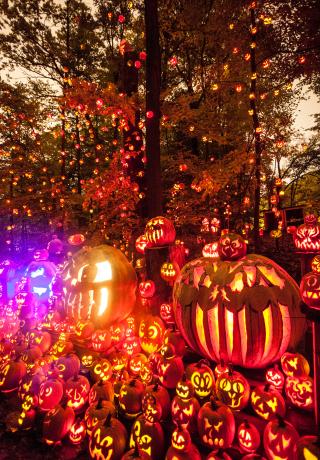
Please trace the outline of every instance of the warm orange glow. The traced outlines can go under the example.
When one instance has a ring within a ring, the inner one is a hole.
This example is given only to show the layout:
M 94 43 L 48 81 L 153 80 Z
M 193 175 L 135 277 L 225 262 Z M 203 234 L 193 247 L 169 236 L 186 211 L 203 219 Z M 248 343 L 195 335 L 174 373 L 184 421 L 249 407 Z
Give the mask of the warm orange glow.
M 262 361 L 269 358 L 268 357 L 270 354 L 272 346 L 273 328 L 273 324 L 271 307 L 270 306 L 263 311 L 263 316 L 265 328 L 265 345 L 264 352 L 262 357 Z
M 201 345 L 204 349 L 206 353 L 206 354 L 210 355 L 210 353 L 207 346 L 205 334 L 204 329 L 203 322 L 204 316 L 203 311 L 197 304 L 196 315 L 196 326 L 200 343 Z
M 225 312 L 225 323 L 226 337 L 226 341 L 228 356 L 230 360 L 232 359 L 233 343 L 234 322 L 234 317 L 233 313 L 226 309 Z
M 209 328 L 211 343 L 215 356 L 220 356 L 220 341 L 219 328 L 218 309 L 218 305 L 217 305 L 212 308 L 212 309 L 208 311 L 208 316 Z
M 246 362 L 247 348 L 248 339 L 247 335 L 246 314 L 246 310 L 245 305 L 241 311 L 240 311 L 238 315 L 239 325 L 239 329 L 241 332 L 240 338 L 241 342 L 241 353 L 243 362 Z

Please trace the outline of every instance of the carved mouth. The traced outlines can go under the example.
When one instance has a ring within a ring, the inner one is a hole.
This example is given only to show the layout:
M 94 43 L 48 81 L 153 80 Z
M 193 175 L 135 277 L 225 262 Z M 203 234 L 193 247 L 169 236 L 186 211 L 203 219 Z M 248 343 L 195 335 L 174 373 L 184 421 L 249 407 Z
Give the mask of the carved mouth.
M 212 436 L 210 434 L 211 432 L 203 436 L 203 438 L 202 438 L 205 443 L 208 444 L 213 447 L 213 446 L 221 448 L 223 448 L 224 444 L 224 439 L 222 438 L 216 438 L 218 437 L 212 438 Z
M 313 299 L 320 299 L 320 291 L 315 292 L 313 291 L 304 291 L 303 293 L 303 297 Z

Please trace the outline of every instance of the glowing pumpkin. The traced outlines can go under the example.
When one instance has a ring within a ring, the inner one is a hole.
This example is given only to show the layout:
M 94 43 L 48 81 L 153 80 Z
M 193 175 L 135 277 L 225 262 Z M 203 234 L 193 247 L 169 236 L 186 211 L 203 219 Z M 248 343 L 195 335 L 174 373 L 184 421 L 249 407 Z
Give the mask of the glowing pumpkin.
M 109 415 L 106 419 L 103 425 L 99 425 L 95 427 L 90 437 L 89 446 L 90 457 L 95 460 L 119 460 L 125 451 L 127 440 L 127 431 L 123 424 L 118 420 Z
M 171 440 L 171 445 L 168 450 L 166 456 L 166 460 L 185 460 L 190 459 L 197 460 L 201 460 L 201 456 L 198 450 L 195 445 L 191 442 L 191 438 L 189 432 L 184 427 L 178 427 L 173 430 Z
M 159 420 L 166 420 L 170 412 L 170 396 L 167 389 L 161 385 L 157 383 L 154 385 L 150 385 L 146 387 L 145 392 L 144 396 L 143 394 L 142 405 L 143 411 L 148 404 L 150 399 L 154 399 L 157 404 L 161 407 L 161 415 Z
M 73 424 L 70 429 L 68 436 L 71 443 L 74 444 L 79 444 L 85 439 L 86 435 L 86 425 L 84 421 L 79 418 L 77 418 L 77 419 Z
M 158 316 L 149 315 L 141 320 L 139 328 L 139 337 L 142 350 L 148 354 L 155 352 L 160 348 L 162 344 L 163 336 L 165 329 L 164 325 L 162 321 Z
M 254 452 L 259 448 L 260 444 L 260 434 L 258 430 L 254 424 L 249 422 L 246 420 L 239 425 L 237 432 L 238 443 L 239 443 L 241 449 L 246 452 Z
M 172 419 L 175 424 L 179 426 L 189 427 L 189 431 L 192 432 L 195 425 L 197 415 L 200 408 L 200 405 L 198 401 L 194 396 L 194 391 L 192 383 L 186 379 L 185 374 L 182 379 L 177 383 L 176 390 L 176 396 L 172 399 L 171 409 Z
M 318 436 L 303 436 L 298 440 L 297 447 L 297 456 L 298 460 L 316 460 L 320 458 L 320 437 Z
M 88 339 L 92 334 L 94 330 L 94 325 L 91 321 L 79 320 L 76 325 L 75 329 L 75 333 L 78 338 L 81 339 Z
M 310 367 L 308 362 L 304 356 L 298 353 L 287 353 L 282 354 L 281 361 L 281 365 L 284 372 L 286 376 L 308 376 L 310 372 Z
M 308 410 L 312 410 L 314 406 L 314 388 L 313 379 L 309 376 L 294 376 L 286 378 L 285 387 L 285 393 L 289 401 L 295 406 L 302 409 Z
M 158 422 L 151 423 L 144 418 L 144 416 L 139 416 L 134 422 L 132 426 L 130 438 L 130 448 L 134 448 L 138 444 L 139 449 L 147 454 L 151 460 L 156 460 L 163 457 L 164 449 L 164 433 L 161 424 Z
M 210 258 L 215 259 L 219 258 L 218 245 L 218 241 L 214 241 L 214 242 L 206 244 L 203 248 L 202 251 L 202 256 L 206 258 Z
M 58 405 L 47 412 L 44 418 L 43 425 L 43 437 L 46 443 L 50 445 L 60 442 L 69 432 L 74 422 L 75 416 L 73 409 L 69 407 L 65 408 L 65 410 L 62 406 Z
M 274 367 L 270 368 L 266 371 L 266 382 L 270 385 L 271 385 L 279 391 L 281 391 L 283 387 L 285 382 L 285 378 L 283 374 L 280 370 L 277 364 Z
M 17 389 L 21 381 L 25 376 L 27 372 L 27 366 L 23 361 L 19 360 L 17 361 L 13 361 L 5 362 L 0 368 L 0 391 L 5 393 L 13 391 Z
M 259 385 L 253 389 L 251 393 L 251 404 L 256 414 L 265 420 L 269 420 L 276 417 L 277 414 L 283 417 L 285 415 L 286 409 L 284 400 L 281 394 L 274 387 L 267 385 Z
M 147 363 L 147 356 L 142 353 L 136 353 L 131 356 L 128 366 L 129 372 L 134 376 L 136 376 L 140 374 L 141 369 L 143 365 Z
M 162 320 L 167 324 L 165 325 L 171 325 L 175 323 L 174 317 L 173 308 L 172 304 L 168 303 L 162 303 L 160 306 L 160 316 Z
M 175 280 L 178 276 L 180 271 L 178 264 L 174 262 L 164 262 L 161 267 L 160 271 L 160 275 L 163 280 L 166 281 L 172 285 Z
M 145 253 L 145 249 L 148 245 L 148 241 L 145 235 L 143 234 L 136 239 L 135 243 L 135 247 L 138 253 L 144 254 Z
M 320 256 L 316 256 L 312 261 L 311 265 L 312 271 L 308 273 L 303 276 L 300 285 L 300 290 L 302 298 L 304 302 L 311 310 L 315 310 L 317 313 L 320 309 Z
M 56 379 L 45 380 L 40 386 L 39 395 L 39 408 L 44 411 L 49 411 L 55 408 L 61 401 L 64 393 L 64 389 L 63 385 L 61 381 Z
M 74 255 L 72 259 L 65 268 L 63 275 L 65 287 L 65 302 L 67 315 L 77 320 L 81 319 L 85 320 L 89 319 L 95 323 L 99 328 L 103 328 L 117 321 L 125 318 L 131 311 L 135 303 L 136 277 L 135 271 L 122 252 L 112 247 L 103 245 L 93 248 L 84 248 Z
M 262 256 L 251 254 L 236 260 L 233 250 L 224 248 L 224 259 L 228 253 L 233 260 L 210 261 L 203 258 L 192 261 L 184 267 L 174 287 L 174 307 L 176 323 L 184 338 L 191 348 L 199 354 L 217 362 L 221 360 L 245 367 L 252 368 L 263 367 L 279 359 L 289 346 L 295 347 L 304 333 L 305 320 L 300 310 L 300 297 L 298 288 L 294 280 L 280 267 L 272 261 Z M 235 247 L 235 252 L 241 255 L 242 251 Z
M 228 406 L 234 410 L 240 410 L 244 408 L 247 404 L 249 400 L 250 394 L 250 387 L 248 382 L 242 374 L 238 372 L 229 370 L 228 372 L 221 375 L 218 378 L 216 382 L 216 392 L 218 399 Z
M 118 400 L 120 409 L 126 418 L 135 418 L 142 410 L 142 400 L 144 392 L 144 385 L 137 379 L 131 379 L 123 384 L 121 387 Z
M 176 388 L 177 382 L 181 379 L 184 372 L 184 365 L 181 357 L 175 355 L 174 347 L 170 343 L 162 347 L 160 351 L 161 358 L 158 363 L 158 374 L 160 382 L 167 388 Z
M 105 401 L 99 398 L 98 402 L 91 404 L 86 410 L 84 419 L 86 424 L 87 430 L 87 434 L 90 436 L 93 430 L 97 425 L 102 424 L 105 419 L 110 415 L 108 414 L 114 415 L 116 410 L 114 404 L 110 401 Z
M 74 377 L 67 380 L 65 387 L 65 393 L 67 397 L 67 406 L 72 408 L 76 413 L 81 411 L 88 399 L 90 388 L 90 384 L 87 378 L 83 376 L 75 375 Z
M 276 419 L 271 421 L 266 425 L 263 436 L 263 445 L 268 459 L 273 460 L 275 459 L 280 460 L 296 460 L 296 446 L 299 439 L 299 435 L 295 428 L 290 423 L 285 421 L 282 419 Z
M 320 226 L 317 222 L 316 216 L 312 214 L 305 216 L 304 223 L 298 227 L 296 231 L 293 236 L 296 249 L 300 252 L 309 253 L 314 253 L 320 252 Z
M 148 221 L 145 230 L 145 236 L 148 242 L 148 247 L 156 247 L 168 245 L 173 243 L 175 239 L 176 234 L 173 223 L 168 219 L 161 216 L 157 216 Z
M 139 284 L 139 290 L 140 296 L 144 299 L 149 299 L 153 297 L 155 293 L 156 289 L 155 284 L 152 280 L 144 280 L 146 281 L 141 281 Z
M 94 384 L 91 388 L 89 394 L 89 403 L 90 405 L 95 403 L 96 402 L 101 399 L 105 401 L 107 400 L 113 402 L 114 397 L 114 393 L 113 384 L 109 381 L 100 380 Z
M 195 394 L 201 399 L 208 397 L 212 392 L 214 387 L 215 381 L 213 373 L 207 362 L 205 360 L 201 360 L 196 363 L 189 364 L 186 369 L 186 375 L 188 379 L 192 384 L 195 390 Z
M 94 351 L 103 352 L 107 350 L 110 347 L 111 343 L 111 335 L 109 331 L 104 329 L 97 329 L 92 335 L 91 340 L 91 344 Z

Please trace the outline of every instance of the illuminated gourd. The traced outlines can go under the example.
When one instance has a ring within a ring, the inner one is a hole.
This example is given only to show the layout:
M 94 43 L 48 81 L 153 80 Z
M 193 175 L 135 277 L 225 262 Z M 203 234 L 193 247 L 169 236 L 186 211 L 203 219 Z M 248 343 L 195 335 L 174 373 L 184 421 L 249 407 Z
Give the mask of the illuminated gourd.
M 302 299 L 307 306 L 312 310 L 314 309 L 316 312 L 320 310 L 320 256 L 317 256 L 312 259 L 311 266 L 312 271 L 305 274 L 302 278 L 300 285 L 300 290 Z
M 192 384 L 194 388 L 196 396 L 202 399 L 208 397 L 212 392 L 214 387 L 215 381 L 213 373 L 210 367 L 208 362 L 204 360 L 200 360 L 199 362 L 195 363 L 189 364 L 186 369 L 186 375 L 188 379 Z
M 145 228 L 145 236 L 148 243 L 148 247 L 159 247 L 171 244 L 174 242 L 176 234 L 173 223 L 168 219 L 159 215 L 158 217 L 155 217 L 148 221 Z
M 174 348 L 171 344 L 167 344 L 162 347 L 160 351 L 161 358 L 158 363 L 158 375 L 159 379 L 163 386 L 167 388 L 171 389 L 175 388 L 178 381 L 182 378 L 184 371 L 184 365 L 181 357 L 175 354 Z
M 299 435 L 295 428 L 290 423 L 280 418 L 271 421 L 265 426 L 263 437 L 263 443 L 266 454 L 269 460 L 292 460 L 296 459 L 296 447 L 299 439 Z
M 259 448 L 260 444 L 260 434 L 258 430 L 254 424 L 249 422 L 246 420 L 238 426 L 237 435 L 238 442 L 240 447 L 242 451 L 247 452 L 254 452 Z
M 287 352 L 282 355 L 281 360 L 281 364 L 283 371 L 286 376 L 308 376 L 310 372 L 310 367 L 308 362 L 304 356 L 298 353 L 291 353 Z
M 250 387 L 248 382 L 242 374 L 236 371 L 230 370 L 228 372 L 223 374 L 219 376 L 216 382 L 216 392 L 218 399 L 228 406 L 234 410 L 240 410 L 244 408 L 247 404 L 249 400 L 250 394 Z
M 80 361 L 78 357 L 75 353 L 71 353 L 64 356 L 58 357 L 60 358 L 56 361 L 56 365 L 59 370 L 59 377 L 65 381 L 74 376 L 74 375 L 79 373 L 80 369 Z
M 38 346 L 41 349 L 42 353 L 46 353 L 49 349 L 51 345 L 51 336 L 48 332 L 35 329 L 30 331 L 26 334 L 26 336 L 28 341 L 30 345 Z
M 320 437 L 318 436 L 303 436 L 298 440 L 297 447 L 297 460 L 318 460 L 320 457 Z
M 163 337 L 163 343 L 167 345 L 167 344 L 171 344 L 174 348 L 175 352 L 175 354 L 179 356 L 183 356 L 186 350 L 186 345 L 185 341 L 182 336 L 182 335 L 179 331 L 171 329 L 166 329 L 166 330 Z
M 235 421 L 233 413 L 229 407 L 211 397 L 210 402 L 205 403 L 199 410 L 197 419 L 198 431 L 201 443 L 209 448 L 213 449 L 213 448 L 217 449 L 230 447 L 233 441 L 235 434 Z
M 114 344 L 118 344 L 120 342 L 125 338 L 126 328 L 124 323 L 122 322 L 118 322 L 110 326 L 109 330 L 110 330 L 111 338 L 111 342 L 114 346 Z
M 117 373 L 117 372 L 121 372 L 122 370 L 126 368 L 129 361 L 129 356 L 123 351 L 116 351 L 118 352 L 113 352 L 107 356 L 111 364 L 113 371 Z
M 182 379 L 177 383 L 176 390 L 176 395 L 173 399 L 171 405 L 171 413 L 173 422 L 178 426 L 187 427 L 191 433 L 194 429 L 196 423 L 196 419 L 200 406 L 199 402 L 194 396 L 194 389 L 192 383 L 186 379 L 185 374 Z
M 301 409 L 312 410 L 314 406 L 314 388 L 313 379 L 309 376 L 290 376 L 286 378 L 285 385 L 285 393 L 287 398 L 291 404 Z
M 171 303 L 162 303 L 160 306 L 160 316 L 162 320 L 167 324 L 165 325 L 171 325 L 175 324 L 174 316 L 173 307 Z
M 82 421 L 79 417 L 73 424 L 70 429 L 68 436 L 69 439 L 71 443 L 76 445 L 79 444 L 85 439 L 86 435 L 86 424 L 83 419 Z
M 102 358 L 93 362 L 93 363 L 90 369 L 90 375 L 92 379 L 96 382 L 100 380 L 101 380 L 105 382 L 111 379 L 112 373 L 113 372 L 112 365 L 110 361 L 104 358 Z
M 91 345 L 94 351 L 100 352 L 104 352 L 105 351 L 110 347 L 111 343 L 111 335 L 109 331 L 104 329 L 97 329 L 97 330 L 93 332 L 91 339 Z
M 216 378 L 217 378 L 223 374 L 227 372 L 229 372 L 230 368 L 224 361 L 225 360 L 220 360 L 220 361 L 216 366 L 214 370 L 215 379 Z
M 138 287 L 140 295 L 143 299 L 149 299 L 153 297 L 155 293 L 156 289 L 155 284 L 152 280 L 146 280 L 140 282 Z
M 191 438 L 189 432 L 185 428 L 181 427 L 177 427 L 172 431 L 171 444 L 166 454 L 165 460 L 187 460 L 191 459 L 196 460 L 201 460 L 201 456 L 198 450 L 195 445 L 191 442 Z
M 175 280 L 178 276 L 180 271 L 178 264 L 174 262 L 164 262 L 161 267 L 160 271 L 160 275 L 163 280 L 168 282 L 171 286 Z
M 76 323 L 75 332 L 76 336 L 80 339 L 87 339 L 91 336 L 94 331 L 94 325 L 91 321 L 85 320 L 80 320 Z
M 147 421 L 143 415 L 137 418 L 133 423 L 131 431 L 129 444 L 131 449 L 137 445 L 139 449 L 147 454 L 151 460 L 157 460 L 163 458 L 164 448 L 164 433 L 161 424 L 158 422 L 153 422 Z
M 134 418 L 141 413 L 142 409 L 142 399 L 144 392 L 144 385 L 137 379 L 131 379 L 123 384 L 121 387 L 118 400 L 120 409 L 126 418 Z
M 161 416 L 159 420 L 166 420 L 170 412 L 170 408 L 171 404 L 170 400 L 170 396 L 167 389 L 163 386 L 158 383 L 147 386 L 144 394 L 142 400 L 142 407 L 143 411 L 148 404 L 150 399 L 154 398 L 155 402 L 161 407 Z
M 65 392 L 67 399 L 67 406 L 72 408 L 76 413 L 81 411 L 86 403 L 87 402 L 90 389 L 90 384 L 87 378 L 83 376 L 75 374 L 75 376 L 67 380 L 65 387 Z
M 110 415 L 114 415 L 116 411 L 114 404 L 110 401 L 104 401 L 101 399 L 99 399 L 98 402 L 91 404 L 87 409 L 85 413 L 84 419 L 86 424 L 87 430 L 87 434 L 90 436 L 93 430 L 97 425 L 101 425 L 106 418 Z
M 162 346 L 163 336 L 165 329 L 163 322 L 158 316 L 148 315 L 141 320 L 139 328 L 139 337 L 142 350 L 148 354 L 158 351 L 157 350 Z
M 134 376 L 138 376 L 140 373 L 142 366 L 148 362 L 147 358 L 145 354 L 141 353 L 136 353 L 131 356 L 131 357 L 129 361 L 128 368 L 130 373 Z
M 69 432 L 73 424 L 75 419 L 75 415 L 73 409 L 69 407 L 64 408 L 60 405 L 58 405 L 46 413 L 43 422 L 43 437 L 46 443 L 50 445 L 60 442 Z
M 25 363 L 20 360 L 12 361 L 4 362 L 0 368 L 0 391 L 4 393 L 8 393 L 17 389 L 21 381 L 25 376 L 27 372 L 27 367 Z
M 114 391 L 112 382 L 108 381 L 100 380 L 94 384 L 91 388 L 89 394 L 89 403 L 90 405 L 95 403 L 96 402 L 100 399 L 104 400 L 113 401 L 114 397 Z
M 285 378 L 283 374 L 280 370 L 277 364 L 275 364 L 275 366 L 271 368 L 269 368 L 266 372 L 266 382 L 270 385 L 271 385 L 279 391 L 281 391 L 283 388 L 285 382 Z
M 257 415 L 265 420 L 269 420 L 276 417 L 277 415 L 284 416 L 286 411 L 286 408 L 284 400 L 280 392 L 273 387 L 268 384 L 266 385 L 259 385 L 254 388 L 251 393 L 251 404 L 253 409 Z
M 104 328 L 117 321 L 120 321 L 129 315 L 135 304 L 136 276 L 135 271 L 122 252 L 112 247 L 103 245 L 93 248 L 84 248 L 74 255 L 72 259 L 65 268 L 63 275 L 64 280 L 65 302 L 67 315 L 77 320 L 81 319 L 85 320 L 89 319 L 93 322 L 100 328 Z
M 261 256 L 252 254 L 244 256 L 244 248 L 241 241 L 228 239 L 226 234 L 220 240 L 222 247 L 221 256 L 224 260 L 197 259 L 185 265 L 174 287 L 174 307 L 176 323 L 188 345 L 199 354 L 217 362 L 222 360 L 247 368 L 262 368 L 279 359 L 289 346 L 293 348 L 297 345 L 304 332 L 305 321 L 300 309 L 300 296 L 297 284 L 285 271 L 271 260 Z M 234 249 L 232 244 L 237 244 Z
M 21 381 L 19 385 L 18 394 L 19 398 L 22 400 L 27 396 L 25 395 L 32 394 L 38 396 L 42 382 L 44 382 L 46 378 L 44 374 L 41 370 L 39 370 L 33 374 L 32 372 L 25 375 Z
M 125 451 L 127 440 L 127 431 L 123 424 L 118 420 L 109 415 L 103 424 L 95 427 L 90 437 L 89 446 L 90 457 L 95 460 L 120 460 Z
M 129 358 L 133 355 L 140 352 L 141 351 L 141 347 L 139 337 L 133 336 L 129 336 L 123 341 L 121 345 L 121 349 L 127 354 Z
M 148 385 L 152 383 L 154 379 L 154 374 L 153 370 L 152 365 L 148 360 L 145 364 L 143 364 L 140 370 L 139 375 L 141 381 L 146 385 Z
M 64 394 L 64 389 L 63 385 L 61 381 L 56 379 L 45 380 L 40 386 L 39 395 L 39 408 L 44 411 L 49 411 L 51 410 L 60 403 Z
M 293 236 L 296 249 L 300 252 L 311 253 L 315 253 L 320 252 L 320 226 L 317 222 L 317 219 L 315 215 L 311 214 L 305 216 L 304 220 L 304 224 L 300 225 L 297 229 Z
M 97 355 L 96 353 L 91 353 L 86 351 L 85 350 L 81 356 L 81 369 L 83 372 L 87 372 L 92 366 Z
M 135 247 L 138 253 L 143 254 L 145 253 L 145 248 L 148 247 L 148 241 L 145 235 L 143 234 L 138 237 L 137 238 L 135 242 Z
M 206 258 L 210 258 L 215 259 L 219 258 L 218 245 L 218 241 L 214 241 L 214 242 L 206 244 L 203 248 L 202 251 L 202 256 Z

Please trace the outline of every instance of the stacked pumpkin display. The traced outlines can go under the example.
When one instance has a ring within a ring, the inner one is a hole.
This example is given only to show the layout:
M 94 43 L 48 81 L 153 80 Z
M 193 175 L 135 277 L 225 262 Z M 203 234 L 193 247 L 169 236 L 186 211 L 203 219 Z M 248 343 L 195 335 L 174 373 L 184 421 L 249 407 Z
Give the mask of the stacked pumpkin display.
M 12 431 L 35 429 L 41 424 L 43 438 L 47 444 L 70 443 L 80 452 L 87 448 L 91 458 L 98 460 L 152 459 L 158 460 L 263 458 L 289 460 L 317 458 L 319 447 L 317 438 L 310 436 L 300 438 L 297 429 L 285 418 L 296 410 L 305 416 L 313 407 L 313 383 L 308 362 L 301 354 L 284 352 L 288 346 L 297 343 L 300 335 L 293 315 L 299 315 L 297 286 L 284 271 L 270 260 L 259 256 L 246 256 L 244 243 L 239 236 L 225 235 L 220 240 L 220 258 L 202 258 L 187 264 L 177 279 L 174 290 L 174 310 L 179 330 L 175 327 L 172 308 L 163 308 L 161 317 L 149 313 L 142 316 L 128 311 L 111 323 L 100 323 L 97 317 L 60 320 L 56 313 L 49 314 L 42 323 L 50 334 L 39 327 L 28 332 L 23 326 L 4 335 L 1 344 L 0 391 L 18 399 L 22 408 L 7 415 L 7 428 Z M 78 311 L 90 311 L 90 298 L 103 299 L 102 289 L 112 290 L 113 263 L 103 266 L 109 274 L 107 281 L 93 257 L 88 264 L 82 257 L 77 266 L 70 267 L 66 273 L 68 283 L 75 279 L 67 308 L 74 313 L 77 302 L 87 302 Z M 266 368 L 264 382 L 252 382 L 236 365 L 253 368 L 260 366 Z M 186 343 L 204 358 L 194 361 Z M 254 329 L 254 321 L 258 322 L 260 332 Z M 100 309 L 93 309 L 95 316 Z

